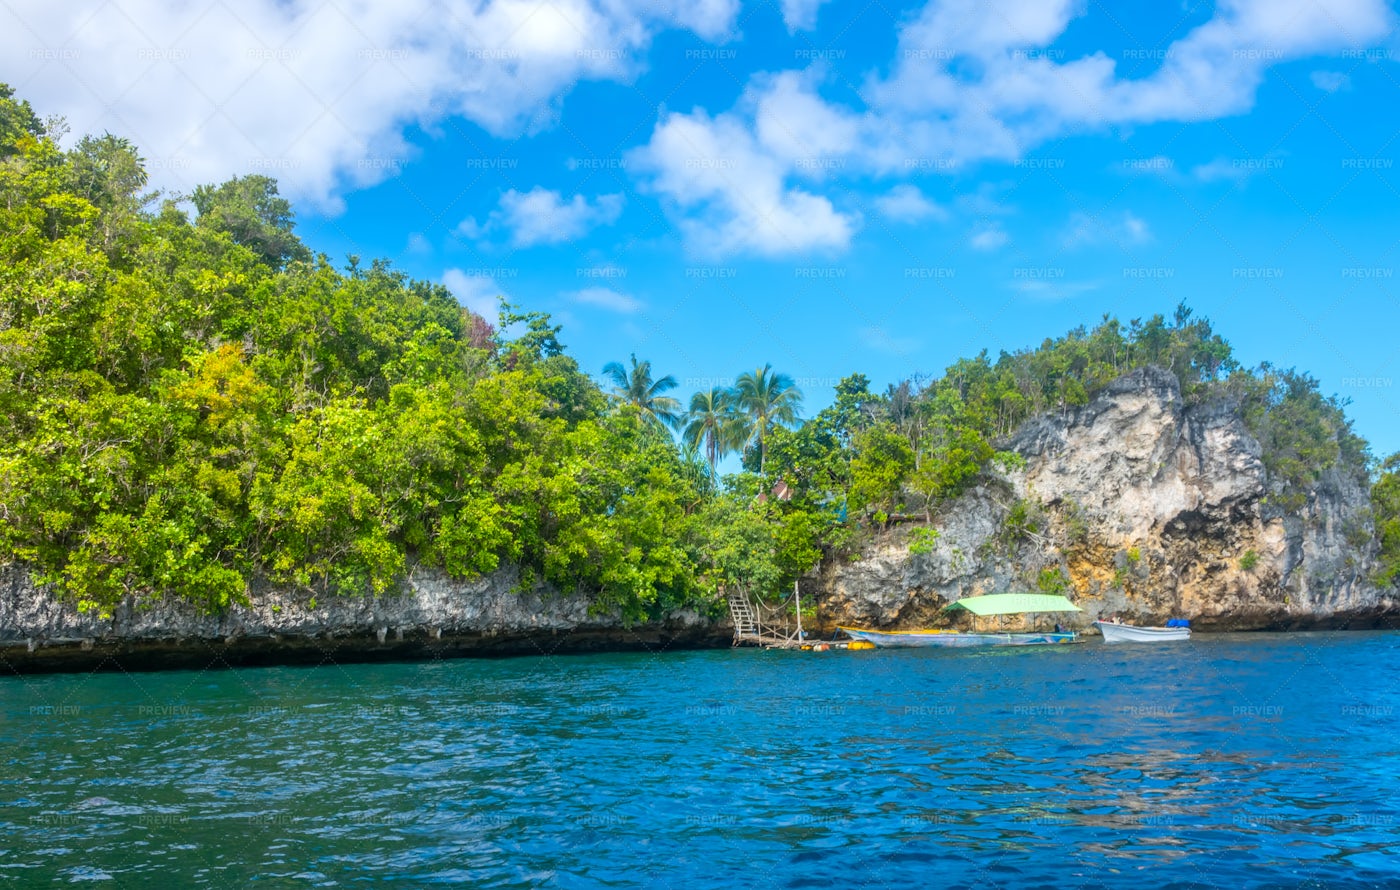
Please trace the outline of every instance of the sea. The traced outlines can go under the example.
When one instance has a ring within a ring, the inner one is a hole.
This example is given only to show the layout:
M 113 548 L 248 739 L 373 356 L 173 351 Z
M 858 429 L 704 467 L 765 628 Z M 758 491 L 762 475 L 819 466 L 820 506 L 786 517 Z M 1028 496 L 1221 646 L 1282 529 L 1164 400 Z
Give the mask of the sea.
M 114 672 L 0 677 L 0 887 L 279 888 L 321 887 L 798 888 L 1132 888 L 1400 887 L 1400 634 L 1392 632 L 1195 635 L 1189 642 L 951 651 L 673 651 L 145 673 Z

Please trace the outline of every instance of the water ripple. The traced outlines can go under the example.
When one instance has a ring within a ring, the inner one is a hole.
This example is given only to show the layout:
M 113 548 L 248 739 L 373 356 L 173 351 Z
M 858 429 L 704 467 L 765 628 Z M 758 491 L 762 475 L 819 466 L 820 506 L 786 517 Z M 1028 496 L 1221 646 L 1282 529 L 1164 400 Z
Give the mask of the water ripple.
M 1400 647 L 1386 634 L 1200 637 L 1180 648 L 1077 646 L 1066 650 L 975 653 L 883 652 L 832 654 L 718 652 L 105 676 L 13 678 L 0 682 L 0 883 L 24 886 L 93 881 L 106 886 L 346 886 L 351 884 L 592 887 L 873 886 L 1027 887 L 1070 886 L 1395 886 L 1400 749 L 1397 743 Z

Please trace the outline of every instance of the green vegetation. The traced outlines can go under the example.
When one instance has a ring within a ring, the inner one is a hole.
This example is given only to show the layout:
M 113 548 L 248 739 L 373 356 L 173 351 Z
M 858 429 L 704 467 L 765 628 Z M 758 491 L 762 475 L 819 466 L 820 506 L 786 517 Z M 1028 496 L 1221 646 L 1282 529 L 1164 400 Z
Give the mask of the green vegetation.
M 1372 506 L 1375 524 L 1375 536 L 1380 548 L 1376 582 L 1387 585 L 1393 585 L 1400 581 L 1400 452 L 1389 456 L 1380 464 L 1377 478 L 1371 490 Z
M 1047 594 L 1064 595 L 1070 591 L 1070 582 L 1068 578 L 1060 567 L 1042 569 L 1037 578 L 1037 589 L 1042 593 Z
M 411 280 L 380 261 L 337 268 L 295 237 L 292 210 L 270 178 L 251 176 L 196 190 L 187 202 L 146 192 L 144 164 L 129 141 L 91 136 L 62 151 L 29 106 L 0 86 L 0 561 L 24 561 L 84 608 L 109 611 L 124 597 L 182 596 L 214 611 L 245 598 L 260 580 L 340 596 L 391 592 L 413 565 L 432 566 L 463 579 L 518 565 L 525 584 L 538 580 L 594 593 L 600 605 L 638 618 L 678 604 L 711 604 L 723 587 L 741 585 L 759 595 L 781 593 L 820 559 L 895 521 L 933 520 L 942 504 L 1024 460 L 1005 449 L 1006 437 L 1036 412 L 1072 410 L 1132 369 L 1155 364 L 1176 373 L 1187 400 L 1218 400 L 1239 409 L 1262 440 L 1273 506 L 1297 508 L 1324 472 L 1364 473 L 1366 451 L 1336 400 L 1320 396 L 1315 380 L 1292 371 L 1239 369 L 1224 341 L 1187 309 L 1124 325 L 1113 318 L 1021 352 L 959 360 L 936 379 L 903 381 L 875 394 L 861 373 L 842 379 L 832 405 L 801 422 L 802 395 L 791 378 L 767 365 L 739 376 L 734 387 L 674 398 L 675 380 L 636 358 L 602 368 L 606 393 L 568 354 L 550 317 L 505 304 L 495 325 L 463 308 L 439 285 Z M 1376 514 L 1392 581 L 1400 569 L 1400 487 L 1393 458 L 1376 485 Z M 1039 537 L 1050 524 L 1041 504 L 1010 504 L 1002 544 Z M 737 451 L 744 470 L 720 480 L 716 466 Z M 912 546 L 931 553 L 938 532 L 916 528 Z M 1079 540 L 1088 530 L 1072 510 L 1065 522 Z
M 911 528 L 909 549 L 912 554 L 923 555 L 931 553 L 935 550 L 939 534 L 937 528 L 925 527 Z
M 673 397 L 661 395 L 678 386 L 673 376 L 667 375 L 659 380 L 653 380 L 650 361 L 639 362 L 633 354 L 630 359 L 630 369 L 625 369 L 620 363 L 612 362 L 603 367 L 603 376 L 613 383 L 612 396 L 636 409 L 640 416 L 648 422 L 667 428 L 675 428 L 681 420 L 681 403 Z
M 1252 549 L 1248 549 L 1241 557 L 1239 561 L 1239 565 L 1240 569 L 1247 572 L 1253 570 L 1258 564 L 1260 558 L 1258 553 Z
M 796 423 L 803 396 L 789 376 L 772 371 L 771 364 L 759 369 L 739 375 L 733 390 L 731 400 L 740 418 L 738 427 L 742 441 L 757 447 L 759 472 L 763 473 L 766 466 L 767 439 L 775 425 Z

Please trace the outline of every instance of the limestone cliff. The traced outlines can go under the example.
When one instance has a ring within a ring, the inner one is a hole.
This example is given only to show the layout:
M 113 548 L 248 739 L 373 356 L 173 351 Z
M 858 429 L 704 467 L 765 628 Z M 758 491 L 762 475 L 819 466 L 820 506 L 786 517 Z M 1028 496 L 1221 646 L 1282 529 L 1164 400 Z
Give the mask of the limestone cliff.
M 648 650 L 730 644 L 729 630 L 698 614 L 681 610 L 655 622 L 631 626 L 615 614 L 594 614 L 586 597 L 561 594 L 544 585 L 520 592 L 516 571 L 506 569 L 472 582 L 459 582 L 432 571 L 413 572 L 398 595 L 375 597 L 321 597 L 272 589 L 255 590 L 248 606 L 237 605 L 218 615 L 202 613 L 183 600 L 127 602 L 108 618 L 78 612 L 73 605 L 34 585 L 27 571 L 12 565 L 0 569 L 0 668 L 17 671 L 160 668 L 427 658 L 461 655 L 549 654 L 597 650 Z
M 1025 424 L 1006 446 L 1024 456 L 1027 464 L 969 492 L 934 516 L 938 536 L 930 553 L 910 553 L 910 529 L 902 525 L 875 537 L 850 558 L 835 558 L 822 566 L 817 583 L 821 623 L 903 627 L 931 623 L 946 602 L 977 594 L 1036 588 L 1060 578 L 1084 613 L 1071 620 L 1080 626 L 1115 611 L 1128 620 L 1149 623 L 1180 615 L 1203 629 L 1251 629 L 1379 624 L 1400 615 L 1400 603 L 1368 582 L 1374 555 L 1366 480 L 1334 468 L 1322 474 L 1299 511 L 1279 509 L 1262 461 L 1260 445 L 1230 405 L 1186 405 L 1173 373 L 1146 367 L 1121 378 L 1083 408 L 1039 417 Z

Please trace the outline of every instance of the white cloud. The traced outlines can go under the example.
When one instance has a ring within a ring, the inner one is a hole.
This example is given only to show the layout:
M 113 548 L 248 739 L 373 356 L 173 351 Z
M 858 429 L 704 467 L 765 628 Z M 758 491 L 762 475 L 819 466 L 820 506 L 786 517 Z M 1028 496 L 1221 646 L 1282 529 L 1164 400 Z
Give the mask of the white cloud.
M 1048 44 L 1064 31 L 1072 17 L 1082 11 L 1080 0 L 944 0 L 927 3 L 919 17 L 903 29 L 902 42 L 916 47 L 941 50 L 945 53 L 995 59 L 1012 47 L 1036 47 Z
M 846 169 L 847 154 L 860 147 L 861 118 L 823 100 L 815 91 L 812 74 L 785 72 L 773 77 L 757 76 L 746 91 L 742 104 L 752 110 L 754 135 L 765 151 L 807 178 L 819 179 L 830 173 Z
M 1217 158 L 1203 164 L 1198 165 L 1192 169 L 1191 176 L 1203 182 L 1212 182 L 1224 180 L 1234 181 L 1246 178 L 1250 175 L 1248 170 L 1229 158 Z
M 669 2 L 637 3 L 641 10 L 654 10 L 663 21 L 671 21 L 679 26 L 689 28 L 705 39 L 715 41 L 725 39 L 733 25 L 739 10 L 739 0 L 669 0 Z
M 895 186 L 887 193 L 876 198 L 874 202 L 877 209 L 885 216 L 893 221 L 911 223 L 931 219 L 945 220 L 948 215 L 946 210 L 926 198 L 918 188 L 907 183 Z
M 1149 227 L 1145 221 L 1135 216 L 1130 212 L 1125 212 L 1122 222 L 1122 230 L 1128 242 L 1134 244 L 1140 244 L 1151 240 L 1152 236 Z
M 618 292 L 610 288 L 595 286 L 572 292 L 566 296 L 578 303 L 597 307 L 622 314 L 631 314 L 641 310 L 642 304 L 633 297 Z
M 1081 294 L 1097 290 L 1099 286 L 1097 282 L 1069 282 L 1062 280 L 1033 279 L 1017 281 L 1014 286 L 1015 290 L 1024 296 L 1035 300 L 1049 302 L 1071 299 Z
M 1311 73 L 1311 82 L 1319 89 L 1329 93 L 1333 93 L 1350 88 L 1351 83 L 1349 76 L 1344 73 L 1324 70 L 1319 70 Z
M 490 276 L 472 274 L 459 268 L 450 268 L 443 274 L 442 282 L 460 303 L 475 313 L 494 323 L 498 315 L 499 306 L 498 297 L 506 294 Z
M 431 129 L 458 114 L 499 136 L 534 132 L 554 124 L 562 97 L 582 80 L 629 80 L 643 69 L 653 37 L 664 28 L 691 28 L 705 40 L 723 41 L 734 33 L 738 0 L 409 0 L 391 5 L 355 0 L 326 4 L 257 0 L 232 5 L 210 0 L 126 0 L 116 3 L 20 0 L 0 6 L 0 78 L 15 85 L 41 112 L 65 115 L 76 134 L 109 131 L 132 138 L 143 149 L 155 184 L 183 191 L 239 173 L 275 175 L 289 197 L 327 213 L 338 210 L 341 193 L 394 176 L 413 152 L 401 134 L 411 125 Z M 1120 75 L 1118 63 L 1103 52 L 1064 55 L 1057 44 L 1078 16 L 1106 14 L 1084 0 L 932 0 L 900 26 L 894 58 L 862 85 L 863 108 L 828 101 L 818 92 L 823 70 L 758 74 L 732 110 L 662 113 L 648 144 L 636 153 L 644 185 L 666 201 L 694 250 L 775 255 L 846 248 L 862 220 L 821 193 L 821 183 L 873 174 L 906 176 L 911 168 L 960 172 L 976 161 L 1016 160 L 1038 144 L 1073 133 L 1162 121 L 1198 121 L 1247 112 L 1268 68 L 1288 61 L 1377 45 L 1394 27 L 1396 15 L 1383 0 L 1219 0 L 1212 17 L 1164 49 L 1162 64 L 1143 76 Z M 551 243 L 615 218 L 618 206 L 537 189 L 521 193 L 484 222 L 465 220 L 459 232 L 478 239 L 493 225 L 507 227 L 519 244 Z M 781 0 L 783 18 L 792 31 L 812 27 L 824 0 Z M 1312 81 L 1320 90 L 1346 89 L 1345 75 L 1317 70 Z M 1204 165 L 1197 179 L 1221 178 L 1225 171 Z M 996 240 L 995 228 L 977 234 L 983 244 Z
M 323 4 L 260 0 L 229 4 L 208 0 L 124 0 L 120 2 L 20 0 L 0 5 L 0 79 L 15 85 L 40 113 L 65 115 L 75 135 L 108 131 L 133 139 L 148 160 L 153 183 L 179 191 L 251 172 L 277 177 L 286 195 L 329 212 L 339 211 L 343 192 L 394 176 L 411 153 L 401 134 L 408 124 L 430 127 L 448 116 L 461 115 L 499 136 L 545 127 L 555 119 L 559 99 L 581 80 L 628 79 L 638 71 L 651 38 L 664 27 L 689 27 L 707 39 L 720 39 L 732 29 L 737 0 L 655 4 L 641 0 L 407 0 L 390 4 L 359 0 Z
M 1217 158 L 1192 168 L 1191 176 L 1199 181 L 1209 183 L 1223 181 L 1241 183 L 1255 176 L 1282 166 L 1284 159 L 1276 156 L 1261 158 Z
M 790 33 L 802 30 L 811 30 L 815 28 L 820 7 L 829 0 L 782 0 L 781 7 L 783 19 Z
M 895 337 L 882 327 L 873 326 L 860 329 L 858 333 L 859 338 L 863 345 L 872 350 L 893 355 L 907 355 L 917 350 L 921 344 L 917 339 L 906 337 Z
M 975 229 L 969 240 L 969 245 L 974 249 L 987 252 L 994 251 L 1006 245 L 1009 241 L 1009 237 L 999 224 L 994 223 L 990 225 L 983 225 Z
M 1324 4 L 1309 0 L 1226 0 L 1218 5 L 1215 16 L 1165 49 L 1163 64 L 1143 78 L 1119 78 L 1115 61 L 1100 51 L 1068 58 L 1055 45 L 1074 17 L 1091 12 L 1090 5 L 1074 0 L 945 0 L 930 3 L 902 29 L 890 77 L 871 79 L 864 92 L 872 106 L 882 110 L 876 128 L 865 135 L 871 164 L 885 172 L 897 172 L 912 159 L 950 169 L 975 160 L 1015 160 L 1041 142 L 1067 134 L 1117 125 L 1172 121 L 1200 121 L 1248 111 L 1266 70 L 1276 64 L 1321 53 L 1365 47 L 1385 37 L 1396 19 L 1383 0 L 1342 0 Z
M 510 230 L 512 243 L 520 247 L 569 241 L 580 238 L 593 228 L 615 222 L 622 210 L 623 198 L 621 194 L 605 194 L 590 202 L 580 194 L 565 203 L 558 192 L 538 187 L 524 193 L 511 189 L 501 197 L 499 211 L 492 216 Z
M 1119 78 L 1117 63 L 1100 50 L 1068 59 L 1055 45 L 1074 19 L 1091 11 L 1083 0 L 931 0 L 901 31 L 889 76 L 872 75 L 862 91 L 867 111 L 826 101 L 816 90 L 820 69 L 755 76 L 733 110 L 713 116 L 703 110 L 663 116 L 648 146 L 638 154 L 653 189 L 687 214 L 681 223 L 690 240 L 723 252 L 749 248 L 765 254 L 845 247 L 859 219 L 836 210 L 827 198 L 789 185 L 791 179 L 824 182 L 833 175 L 907 175 L 910 170 L 960 171 L 972 162 L 1020 159 L 1031 147 L 1066 134 L 1161 121 L 1200 121 L 1248 111 L 1268 68 L 1293 59 L 1370 45 L 1386 36 L 1396 18 L 1382 0 L 1221 0 L 1213 16 L 1166 48 L 1161 66 L 1143 77 Z M 1140 243 L 1151 238 L 1145 222 L 1131 216 L 1115 222 L 1111 236 L 1120 243 Z M 1000 225 L 983 223 L 969 237 L 972 248 L 992 251 L 1008 243 Z M 1227 171 L 1206 164 L 1195 172 L 1198 179 L 1218 178 Z M 1167 164 L 1148 171 L 1170 177 L 1173 168 Z M 892 191 L 882 209 L 900 206 Z
M 590 201 L 580 194 L 565 202 L 559 192 L 537 187 L 527 192 L 510 189 L 502 195 L 498 206 L 483 223 L 470 216 L 457 225 L 455 232 L 470 240 L 485 240 L 493 231 L 507 230 L 512 246 L 519 247 L 560 243 L 579 239 L 597 226 L 610 224 L 616 221 L 621 212 L 624 201 L 622 194 L 607 194 Z
M 659 120 L 649 143 L 631 154 L 631 163 L 646 179 L 646 185 L 681 213 L 680 227 L 691 249 L 703 254 L 722 255 L 749 253 L 772 256 L 845 248 L 859 223 L 858 215 L 839 212 L 828 199 L 787 184 L 793 158 L 784 156 L 792 144 L 770 130 L 767 142 L 755 137 L 744 120 L 732 113 L 713 118 L 698 110 L 689 114 L 666 114 Z
M 1176 178 L 1177 173 L 1175 160 L 1165 155 L 1157 155 L 1149 157 L 1125 159 L 1115 163 L 1111 169 L 1116 172 L 1136 177 L 1154 177 L 1169 180 Z
M 1128 211 L 1111 217 L 1099 216 L 1078 212 L 1071 215 L 1062 241 L 1067 248 L 1108 242 L 1123 247 L 1146 243 L 1152 239 L 1150 228 L 1144 220 Z
M 460 222 L 455 229 L 457 233 L 466 238 L 472 240 L 477 240 L 484 239 L 488 234 L 489 224 L 478 223 L 473 217 L 468 217 Z

